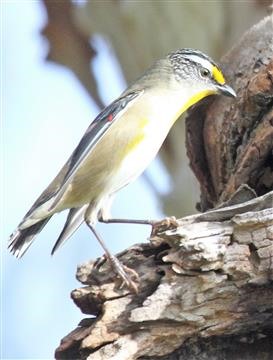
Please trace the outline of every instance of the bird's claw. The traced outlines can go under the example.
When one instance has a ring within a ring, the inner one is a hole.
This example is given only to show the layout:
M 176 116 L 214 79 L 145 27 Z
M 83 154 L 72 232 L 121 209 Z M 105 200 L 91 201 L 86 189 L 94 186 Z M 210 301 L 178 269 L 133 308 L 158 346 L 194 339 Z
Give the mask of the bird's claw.
M 109 259 L 113 269 L 118 276 L 120 281 L 118 283 L 118 287 L 122 288 L 125 286 L 131 291 L 134 293 L 138 293 L 139 280 L 139 276 L 136 271 L 122 264 L 121 263 L 116 257 L 112 256 Z
M 176 217 L 172 216 L 171 217 L 167 217 L 161 220 L 157 221 L 152 224 L 152 227 L 151 236 L 155 236 L 157 233 L 172 229 L 177 228 L 179 225 L 179 223 Z
M 138 289 L 140 281 L 139 276 L 136 271 L 131 268 L 128 267 L 121 263 L 115 256 L 111 255 L 107 256 L 105 253 L 102 257 L 98 258 L 94 264 L 94 268 L 98 270 L 108 259 L 113 270 L 118 277 L 116 281 L 118 288 L 122 288 L 127 287 L 130 291 L 134 293 L 138 293 Z
M 140 280 L 139 276 L 135 270 L 124 265 L 122 265 L 122 272 L 117 271 L 118 276 L 119 278 L 117 282 L 117 286 L 120 288 L 122 288 L 126 287 L 132 292 L 136 294 L 138 293 L 138 291 Z
M 97 258 L 95 262 L 94 263 L 94 267 L 97 271 L 107 260 L 107 258 L 105 254 L 101 256 L 102 257 Z

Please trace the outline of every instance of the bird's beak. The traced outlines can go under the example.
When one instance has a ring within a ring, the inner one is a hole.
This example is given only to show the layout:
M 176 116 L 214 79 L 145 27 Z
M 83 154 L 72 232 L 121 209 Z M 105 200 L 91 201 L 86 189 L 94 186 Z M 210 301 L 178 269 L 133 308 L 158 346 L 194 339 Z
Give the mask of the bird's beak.
M 236 98 L 237 96 L 235 91 L 229 86 L 225 84 L 223 85 L 217 85 L 217 88 L 219 92 L 220 93 L 227 96 Z

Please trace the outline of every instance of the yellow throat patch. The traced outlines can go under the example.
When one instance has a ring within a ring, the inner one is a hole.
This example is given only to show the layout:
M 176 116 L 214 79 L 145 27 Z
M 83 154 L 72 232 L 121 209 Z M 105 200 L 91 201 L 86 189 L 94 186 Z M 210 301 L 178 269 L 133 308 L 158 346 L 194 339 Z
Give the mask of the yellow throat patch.
M 177 114 L 173 122 L 174 122 L 185 112 L 192 106 L 198 102 L 202 99 L 209 95 L 211 95 L 215 94 L 215 91 L 211 90 L 204 90 L 192 96 L 182 107 Z

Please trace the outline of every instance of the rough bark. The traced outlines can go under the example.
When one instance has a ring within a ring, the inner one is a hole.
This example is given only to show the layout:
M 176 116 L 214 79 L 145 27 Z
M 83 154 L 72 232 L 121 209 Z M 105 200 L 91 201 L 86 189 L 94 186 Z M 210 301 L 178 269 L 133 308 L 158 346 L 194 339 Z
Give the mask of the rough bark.
M 77 328 L 64 338 L 56 353 L 57 359 L 117 359 L 121 360 L 138 359 L 199 359 L 198 354 L 202 349 L 203 359 L 210 359 L 220 354 L 224 360 L 242 344 L 262 344 L 263 353 L 258 359 L 268 359 L 273 356 L 272 342 L 273 320 L 273 211 L 272 206 L 273 192 L 238 205 L 233 205 L 179 220 L 179 226 L 169 230 L 158 229 L 156 234 L 152 236 L 150 244 L 142 244 L 136 245 L 119 255 L 120 260 L 127 266 L 134 269 L 141 276 L 138 295 L 130 294 L 127 289 L 121 289 L 107 263 L 96 269 L 93 261 L 78 267 L 77 279 L 87 286 L 72 291 L 72 298 L 83 313 L 96 316 L 82 321 Z M 240 352 L 240 359 L 256 359 L 254 350 L 250 352 L 251 347 L 244 345 Z

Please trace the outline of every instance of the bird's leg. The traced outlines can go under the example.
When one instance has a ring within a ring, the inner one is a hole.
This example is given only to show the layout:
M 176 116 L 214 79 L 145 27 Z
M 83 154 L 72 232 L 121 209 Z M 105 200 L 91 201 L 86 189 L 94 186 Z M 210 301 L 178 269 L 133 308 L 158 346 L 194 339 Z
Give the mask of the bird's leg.
M 87 220 L 86 219 L 86 223 L 89 228 L 93 233 L 96 238 L 104 250 L 106 258 L 108 259 L 113 269 L 117 275 L 121 278 L 123 282 L 132 292 L 137 293 L 138 291 L 138 283 L 132 280 L 133 277 L 137 279 L 137 281 L 139 277 L 138 275 L 134 270 L 129 268 L 124 265 L 122 265 L 120 261 L 115 256 L 111 254 L 104 243 L 103 239 L 101 237 L 95 229 L 93 225 Z
M 174 216 L 171 217 L 167 217 L 161 220 L 135 219 L 122 219 L 110 218 L 106 218 L 102 215 L 99 219 L 99 222 L 106 223 L 116 223 L 133 224 L 148 225 L 152 226 L 151 236 L 152 235 L 161 230 L 166 230 L 170 228 L 174 228 L 179 226 L 179 224 L 177 220 Z
M 142 219 L 131 219 L 113 218 L 108 218 L 106 219 L 101 217 L 99 220 L 99 222 L 106 223 L 116 223 L 133 224 L 150 225 L 152 226 L 158 222 L 159 221 L 154 220 Z
M 144 220 L 117 218 L 113 218 L 112 219 L 110 210 L 111 206 L 114 197 L 113 195 L 108 197 L 106 202 L 103 205 L 100 210 L 98 218 L 99 222 L 106 223 L 121 223 L 134 224 L 149 225 L 153 226 L 157 221 L 145 219 Z

